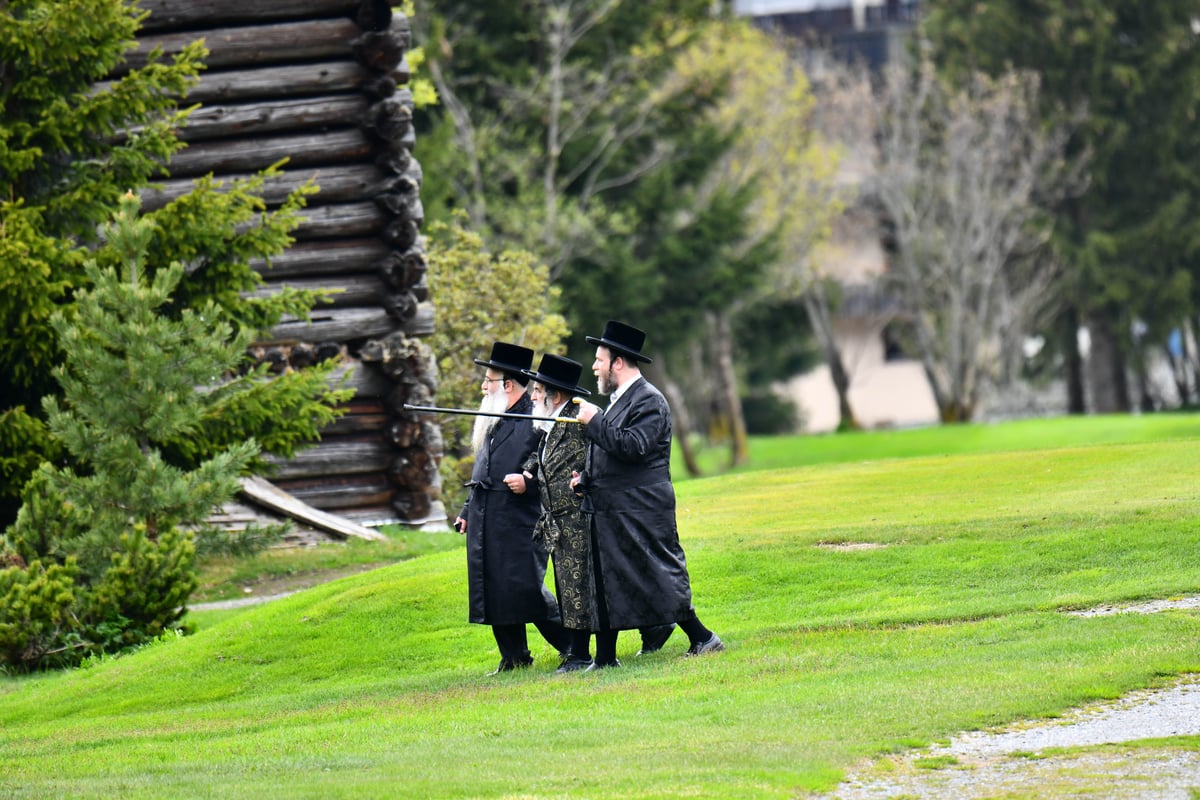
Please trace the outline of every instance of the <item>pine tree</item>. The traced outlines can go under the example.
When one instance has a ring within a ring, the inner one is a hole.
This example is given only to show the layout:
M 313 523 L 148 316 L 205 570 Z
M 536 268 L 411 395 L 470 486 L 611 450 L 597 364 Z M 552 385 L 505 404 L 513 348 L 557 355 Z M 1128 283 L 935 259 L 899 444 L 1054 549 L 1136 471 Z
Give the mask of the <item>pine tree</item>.
M 196 434 L 214 414 L 267 381 L 266 366 L 240 372 L 251 331 L 234 329 L 211 302 L 199 309 L 169 310 L 185 271 L 177 261 L 149 276 L 144 260 L 153 235 L 153 222 L 138 215 L 138 199 L 129 193 L 106 231 L 108 246 L 123 256 L 120 268 L 99 266 L 93 259 L 84 266 L 91 289 L 78 294 L 72 315 L 60 312 L 51 319 L 66 360 L 54 373 L 63 395 L 44 400 L 47 424 L 71 458 L 70 466 L 42 464 L 32 484 L 35 489 L 10 532 L 7 561 L 14 565 L 0 574 L 0 590 L 12 595 L 0 609 L 0 657 L 41 664 L 52 652 L 68 663 L 85 652 L 118 650 L 154 638 L 178 620 L 195 585 L 195 532 L 204 528 L 204 519 L 238 490 L 238 479 L 261 449 L 254 439 L 232 443 L 191 466 L 171 458 L 176 443 Z M 23 619 L 33 642 L 3 641 Z
M 14 521 L 25 484 L 41 461 L 62 458 L 61 446 L 46 430 L 41 400 L 60 391 L 51 370 L 63 357 L 51 319 L 56 310 L 70 315 L 76 289 L 87 289 L 89 278 L 82 265 L 91 258 L 103 267 L 121 264 L 121 256 L 96 236 L 127 190 L 138 190 L 165 173 L 165 165 L 181 145 L 178 135 L 189 113 L 179 107 L 208 53 L 198 40 L 168 60 L 152 55 L 146 65 L 114 76 L 135 40 L 142 13 L 128 0 L 13 0 L 0 3 L 0 529 Z M 317 299 L 313 293 L 289 291 L 261 298 L 251 293 L 262 281 L 250 264 L 279 254 L 287 245 L 311 186 L 299 188 L 279 208 L 267 210 L 260 193 L 265 179 L 279 171 L 273 168 L 251 178 L 226 183 L 203 178 L 192 192 L 146 215 L 155 222 L 147 252 L 146 275 L 176 260 L 189 266 L 174 295 L 169 316 L 214 300 L 221 315 L 236 325 L 266 330 L 286 315 L 304 317 Z M 333 364 L 282 375 L 238 399 L 242 406 L 208 418 L 193 435 L 172 443 L 174 455 L 195 464 L 233 443 L 255 436 L 265 452 L 288 457 L 332 419 L 336 397 L 325 383 Z

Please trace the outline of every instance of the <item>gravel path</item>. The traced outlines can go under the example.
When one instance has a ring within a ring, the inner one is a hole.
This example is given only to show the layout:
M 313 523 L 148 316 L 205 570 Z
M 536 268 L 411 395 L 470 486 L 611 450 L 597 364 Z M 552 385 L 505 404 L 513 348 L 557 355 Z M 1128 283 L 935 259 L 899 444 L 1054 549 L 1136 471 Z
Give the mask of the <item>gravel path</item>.
M 829 796 L 838 800 L 936 799 L 979 800 L 986 798 L 1087 798 L 1091 800 L 1196 800 L 1200 795 L 1200 752 L 1157 748 L 1109 748 L 1089 752 L 1043 755 L 1045 749 L 1128 743 L 1137 740 L 1200 734 L 1200 675 L 1193 675 L 1165 689 L 1134 692 L 1118 701 L 1088 705 L 1055 720 L 1021 723 L 998 731 L 965 733 L 953 739 L 950 744 L 876 762 L 851 775 Z M 1200 608 L 1200 596 L 1122 606 L 1107 606 L 1070 613 L 1085 616 Z

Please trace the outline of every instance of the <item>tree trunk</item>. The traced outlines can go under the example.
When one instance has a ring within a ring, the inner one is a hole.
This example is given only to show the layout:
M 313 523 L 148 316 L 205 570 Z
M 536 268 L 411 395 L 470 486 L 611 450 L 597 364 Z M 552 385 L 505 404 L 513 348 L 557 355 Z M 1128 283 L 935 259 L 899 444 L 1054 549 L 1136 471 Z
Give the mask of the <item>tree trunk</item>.
M 1067 414 L 1081 415 L 1087 412 L 1084 385 L 1084 365 L 1078 343 L 1079 319 L 1078 308 L 1073 304 L 1069 304 L 1063 314 L 1060 321 L 1061 346 L 1064 358 L 1064 375 L 1067 393 Z
M 721 310 L 710 315 L 712 325 L 711 330 L 718 383 L 721 389 L 722 404 L 730 425 L 730 468 L 744 465 L 749 459 L 748 438 L 733 357 L 733 336 L 728 315 Z
M 838 397 L 839 415 L 838 431 L 852 431 L 861 429 L 849 400 L 849 392 L 851 380 L 833 334 L 832 319 L 827 296 L 823 284 L 814 284 L 803 293 L 803 301 L 808 314 L 811 326 L 820 346 L 824 360 L 830 371 L 830 375 Z
M 702 474 L 691 441 L 692 426 L 684 395 L 679 386 L 671 378 L 663 365 L 647 365 L 643 366 L 654 385 L 658 386 L 666 397 L 672 410 L 673 438 L 678 445 L 683 458 L 685 470 L 691 477 L 698 477 Z
M 1127 413 L 1131 411 L 1128 382 L 1125 372 L 1125 358 L 1118 337 L 1113 329 L 1111 316 L 1107 311 L 1101 310 L 1089 314 L 1088 323 L 1092 350 L 1088 359 L 1087 370 L 1094 406 L 1093 411 L 1100 414 L 1115 413 Z

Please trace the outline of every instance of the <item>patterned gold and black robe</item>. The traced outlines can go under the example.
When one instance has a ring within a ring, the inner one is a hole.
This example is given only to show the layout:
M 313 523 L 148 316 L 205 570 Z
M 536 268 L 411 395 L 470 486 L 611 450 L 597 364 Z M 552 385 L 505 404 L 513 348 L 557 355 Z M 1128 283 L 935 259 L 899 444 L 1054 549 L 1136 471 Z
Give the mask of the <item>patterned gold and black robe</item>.
M 525 465 L 525 470 L 536 477 L 541 503 L 541 513 L 535 528 L 535 535 L 553 558 L 556 593 L 563 627 L 575 630 L 597 630 L 590 536 L 590 520 L 581 510 L 579 497 L 570 487 L 572 472 L 582 472 L 589 444 L 581 424 L 559 422 L 543 435 L 541 442 Z M 559 415 L 574 417 L 578 412 L 578 405 L 568 404 Z

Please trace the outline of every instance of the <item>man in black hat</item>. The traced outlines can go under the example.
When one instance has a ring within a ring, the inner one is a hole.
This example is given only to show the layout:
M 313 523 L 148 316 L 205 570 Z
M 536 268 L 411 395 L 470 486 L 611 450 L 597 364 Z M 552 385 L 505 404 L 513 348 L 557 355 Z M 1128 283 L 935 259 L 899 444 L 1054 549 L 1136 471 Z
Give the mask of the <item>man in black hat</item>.
M 591 556 L 590 518 L 582 512 L 580 500 L 570 486 L 571 478 L 583 468 L 589 444 L 582 425 L 574 421 L 579 407 L 571 402 L 572 398 L 591 394 L 577 384 L 582 371 L 582 365 L 568 358 L 546 353 L 542 359 L 537 372 L 523 372 L 531 382 L 530 391 L 535 415 L 569 421 L 537 421 L 532 424 L 540 433 L 540 443 L 523 467 L 525 480 L 535 480 L 539 490 L 542 510 L 535 529 L 535 536 L 549 552 L 554 561 L 555 586 L 561 620 L 571 637 L 570 655 L 557 669 L 561 674 L 591 667 L 590 633 L 598 628 Z
M 548 554 L 533 538 L 533 527 L 539 515 L 538 493 L 527 491 L 520 469 L 538 443 L 538 434 L 526 420 L 480 416 L 475 434 L 476 454 L 468 500 L 455 522 L 455 529 L 467 535 L 467 556 L 469 587 L 469 618 L 472 623 L 491 625 L 502 658 L 495 673 L 528 666 L 534 662 L 527 645 L 526 624 L 532 622 L 546 640 L 563 655 L 569 648 L 569 636 L 560 624 L 557 605 L 544 584 Z M 486 368 L 481 387 L 484 397 L 481 410 L 531 415 L 532 401 L 524 391 L 528 380 L 522 372 L 532 366 L 532 350 L 504 342 L 495 342 L 489 360 L 474 359 L 475 363 Z M 505 478 L 515 472 L 521 480 L 518 493 L 515 479 L 511 484 Z
M 595 668 L 621 665 L 616 656 L 617 633 L 623 629 L 677 623 L 690 639 L 689 657 L 725 650 L 721 639 L 701 623 L 692 604 L 690 580 L 676 525 L 675 496 L 669 472 L 672 434 L 670 409 L 663 394 L 642 376 L 639 363 L 652 361 L 640 352 L 645 340 L 644 331 L 616 321 L 609 321 L 601 338 L 585 337 L 597 346 L 593 366 L 600 393 L 612 395 L 606 411 L 586 401 L 580 403 L 579 417 L 592 444 L 586 469 L 574 482 L 586 494 L 585 509 L 593 513 L 593 556 L 601 633 L 597 633 Z

